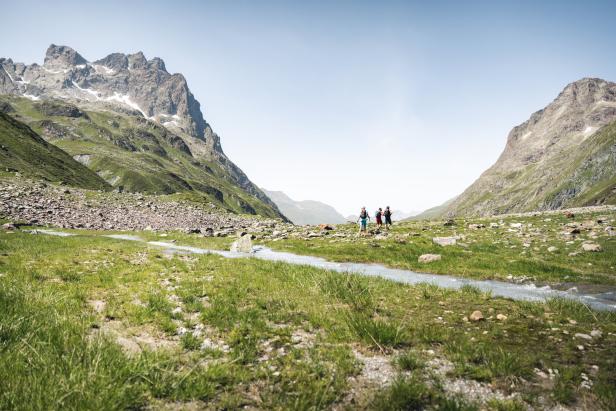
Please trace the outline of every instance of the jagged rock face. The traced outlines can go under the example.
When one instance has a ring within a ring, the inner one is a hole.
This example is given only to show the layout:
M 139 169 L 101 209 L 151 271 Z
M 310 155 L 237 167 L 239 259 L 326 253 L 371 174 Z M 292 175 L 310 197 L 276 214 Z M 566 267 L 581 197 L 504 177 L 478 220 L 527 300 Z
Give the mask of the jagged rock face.
M 57 46 L 52 44 L 48 49 L 45 56 L 44 65 L 48 67 L 57 67 L 62 68 L 79 65 L 84 65 L 88 63 L 82 56 L 70 47 L 62 46 Z
M 208 144 L 221 152 L 218 136 L 210 130 L 202 115 L 199 102 L 194 98 L 183 75 L 167 73 L 163 59 L 157 58 L 147 60 L 142 52 L 128 55 L 115 53 L 91 63 L 70 47 L 51 45 L 47 50 L 43 66 L 15 63 L 10 59 L 0 59 L 0 93 L 21 95 L 36 100 L 43 98 L 52 97 L 86 102 L 91 105 L 116 106 L 141 113 L 144 117 L 157 122 L 172 130 L 180 130 L 201 139 L 213 139 Z
M 616 109 L 616 83 L 594 78 L 585 78 L 566 86 L 556 99 L 545 108 L 532 114 L 529 120 L 513 128 L 508 137 L 505 149 L 495 164 L 487 170 L 463 193 L 441 211 L 439 215 L 483 215 L 562 208 L 566 206 L 592 205 L 612 200 L 616 193 Z

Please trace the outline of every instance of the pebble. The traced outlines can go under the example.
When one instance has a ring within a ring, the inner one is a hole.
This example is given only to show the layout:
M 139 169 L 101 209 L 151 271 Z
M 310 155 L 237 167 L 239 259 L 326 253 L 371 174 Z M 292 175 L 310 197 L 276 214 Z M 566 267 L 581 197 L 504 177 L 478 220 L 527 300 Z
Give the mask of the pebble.
M 477 310 L 472 313 L 471 314 L 469 317 L 470 320 L 475 322 L 478 321 L 484 320 L 484 317 L 481 311 Z

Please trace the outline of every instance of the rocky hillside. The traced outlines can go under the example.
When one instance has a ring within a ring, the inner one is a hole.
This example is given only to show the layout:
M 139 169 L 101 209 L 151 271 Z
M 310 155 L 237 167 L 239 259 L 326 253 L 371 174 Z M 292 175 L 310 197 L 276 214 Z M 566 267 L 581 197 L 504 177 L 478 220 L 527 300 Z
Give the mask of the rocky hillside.
M 106 189 L 110 187 L 101 177 L 74 159 L 62 150 L 47 142 L 26 125 L 14 119 L 0 110 L 0 173 L 12 173 L 16 172 L 22 175 L 38 178 L 54 182 L 60 182 L 79 187 L 94 189 Z
M 10 115 L 27 124 L 49 141 L 63 149 L 103 177 L 113 186 L 126 190 L 156 193 L 189 192 L 215 202 L 235 212 L 281 216 L 275 205 L 223 152 L 219 138 L 203 117 L 199 103 L 189 89 L 185 78 L 180 74 L 169 74 L 160 58 L 146 59 L 142 52 L 127 55 L 115 53 L 91 63 L 70 47 L 51 45 L 47 51 L 43 65 L 15 63 L 10 59 L 0 59 L 0 100 L 11 108 Z
M 321 202 L 309 200 L 301 201 L 295 201 L 281 191 L 271 191 L 262 189 L 274 202 L 286 217 L 295 224 L 302 225 L 333 224 L 341 224 L 346 222 L 346 219 L 331 206 Z
M 77 228 L 116 230 L 181 230 L 188 233 L 200 233 L 206 236 L 222 236 L 235 235 L 238 230 L 249 230 L 254 234 L 274 230 L 282 231 L 292 228 L 291 224 L 285 223 L 278 219 L 267 219 L 256 216 L 243 216 L 228 212 L 212 203 L 196 202 L 170 195 L 148 195 L 89 190 L 71 187 L 64 187 L 23 178 L 7 177 L 0 177 L 0 216 L 16 223 L 76 229 Z
M 508 137 L 505 149 L 494 165 L 487 170 L 466 190 L 449 204 L 436 210 L 439 216 L 450 215 L 489 215 L 538 210 L 546 210 L 580 206 L 616 203 L 616 83 L 594 78 L 585 78 L 566 86 L 556 99 L 545 108 L 532 114 L 529 120 L 513 128 Z

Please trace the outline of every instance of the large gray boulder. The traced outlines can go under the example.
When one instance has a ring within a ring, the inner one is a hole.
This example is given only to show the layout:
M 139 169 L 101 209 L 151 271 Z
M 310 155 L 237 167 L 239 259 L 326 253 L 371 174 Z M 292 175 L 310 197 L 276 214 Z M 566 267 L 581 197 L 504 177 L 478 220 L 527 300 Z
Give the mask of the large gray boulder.
M 247 253 L 253 253 L 253 246 L 250 234 L 246 234 L 239 238 L 239 239 L 232 243 L 230 251 L 234 252 Z

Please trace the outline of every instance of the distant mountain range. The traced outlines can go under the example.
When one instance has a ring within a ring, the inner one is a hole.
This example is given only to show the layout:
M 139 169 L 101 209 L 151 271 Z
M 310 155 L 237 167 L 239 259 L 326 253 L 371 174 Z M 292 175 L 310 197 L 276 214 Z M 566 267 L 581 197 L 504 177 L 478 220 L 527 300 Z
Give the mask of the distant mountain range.
M 331 206 L 318 201 L 307 200 L 301 201 L 295 201 L 281 191 L 271 191 L 262 189 L 271 200 L 276 204 L 278 208 L 293 224 L 304 225 L 331 224 L 338 224 L 345 223 L 346 219 Z
M 536 112 L 525 122 L 513 128 L 508 137 L 505 149 L 494 165 L 487 170 L 469 187 L 460 195 L 444 204 L 422 213 L 418 218 L 429 218 L 459 215 L 487 215 L 603 204 L 616 204 L 616 83 L 594 78 L 585 78 L 566 86 L 556 99 L 545 108 Z
M 162 59 L 156 57 L 149 60 L 140 52 L 132 54 L 114 53 L 91 63 L 70 47 L 51 45 L 46 53 L 43 65 L 15 63 L 10 59 L 0 58 L 0 105 L 9 116 L 30 128 L 33 132 L 79 161 L 113 188 L 121 188 L 128 191 L 161 194 L 181 193 L 185 197 L 198 201 L 205 200 L 237 213 L 259 214 L 271 217 L 282 216 L 275 204 L 224 154 L 218 136 L 203 117 L 199 103 L 192 94 L 183 75 L 168 73 Z

